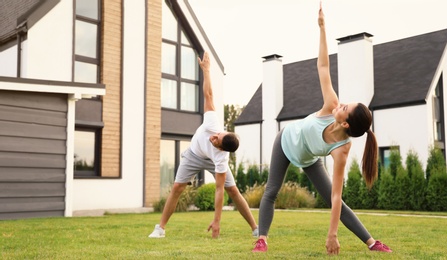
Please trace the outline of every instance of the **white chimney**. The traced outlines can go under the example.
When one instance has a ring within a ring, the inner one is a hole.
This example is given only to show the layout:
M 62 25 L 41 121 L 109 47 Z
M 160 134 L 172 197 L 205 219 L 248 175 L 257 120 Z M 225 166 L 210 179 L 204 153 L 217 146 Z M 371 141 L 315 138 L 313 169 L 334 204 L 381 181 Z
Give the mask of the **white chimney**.
M 373 98 L 374 92 L 374 73 L 373 54 L 372 35 L 368 33 L 362 33 L 354 35 L 348 36 L 337 39 L 339 41 L 338 48 L 338 89 L 339 99 L 341 103 L 359 102 L 368 106 Z
M 262 135 L 262 153 L 261 164 L 270 164 L 272 146 L 277 133 L 279 130 L 279 125 L 276 119 L 283 106 L 283 66 L 281 58 L 282 56 L 275 54 L 263 57 L 263 70 L 262 93 L 262 119 L 263 117 L 261 137 Z

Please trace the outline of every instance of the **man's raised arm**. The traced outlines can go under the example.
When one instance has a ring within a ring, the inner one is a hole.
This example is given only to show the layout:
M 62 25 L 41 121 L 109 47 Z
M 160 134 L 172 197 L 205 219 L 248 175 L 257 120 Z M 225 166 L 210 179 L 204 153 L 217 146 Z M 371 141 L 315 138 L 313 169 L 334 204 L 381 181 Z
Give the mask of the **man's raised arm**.
M 210 72 L 210 61 L 209 56 L 207 52 L 205 52 L 202 61 L 198 56 L 198 61 L 203 73 L 203 78 L 204 76 L 203 83 L 204 105 L 204 112 L 210 111 L 214 111 L 215 109 L 213 98 L 213 92 L 211 83 Z

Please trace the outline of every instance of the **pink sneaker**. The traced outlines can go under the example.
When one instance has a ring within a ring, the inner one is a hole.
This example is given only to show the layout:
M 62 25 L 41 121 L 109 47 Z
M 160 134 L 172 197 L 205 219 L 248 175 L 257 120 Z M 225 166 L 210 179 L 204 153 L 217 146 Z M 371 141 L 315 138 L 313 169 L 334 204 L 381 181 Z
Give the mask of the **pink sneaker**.
M 392 252 L 392 251 L 389 247 L 382 243 L 378 240 L 377 239 L 375 243 L 370 249 L 371 251 L 375 251 L 388 252 Z
M 258 239 L 255 243 L 255 248 L 251 251 L 254 252 L 266 252 L 267 250 L 267 244 L 264 239 Z

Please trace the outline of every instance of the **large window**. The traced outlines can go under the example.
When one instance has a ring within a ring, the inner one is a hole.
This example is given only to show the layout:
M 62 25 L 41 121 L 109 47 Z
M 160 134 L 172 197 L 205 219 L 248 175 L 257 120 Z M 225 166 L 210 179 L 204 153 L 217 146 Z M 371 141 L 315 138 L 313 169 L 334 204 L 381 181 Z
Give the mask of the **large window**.
M 74 175 L 77 177 L 91 177 L 99 175 L 99 156 L 100 136 L 101 130 L 94 130 L 86 128 L 78 128 L 75 130 L 74 143 Z
M 95 83 L 99 83 L 99 71 L 100 59 L 99 55 L 101 19 L 100 14 L 101 9 L 99 0 L 75 0 L 75 35 L 74 58 L 75 56 L 74 65 L 74 82 Z
M 100 83 L 100 50 L 101 42 L 100 38 L 101 32 L 101 0 L 74 0 L 75 19 L 74 20 L 74 44 L 73 81 L 87 83 Z M 95 110 L 88 113 L 99 114 L 92 119 L 80 119 L 81 125 L 77 120 L 76 125 L 74 143 L 74 177 L 93 177 L 100 176 L 100 151 L 102 126 L 100 120 L 100 106 L 94 106 Z M 98 97 L 94 97 L 92 102 L 100 102 Z M 81 103 L 77 102 L 77 105 L 82 107 Z
M 162 139 L 160 143 L 160 181 L 161 195 L 162 197 L 166 196 L 174 182 L 176 171 L 179 165 L 181 157 L 181 153 L 187 149 L 190 144 L 190 140 L 174 140 Z
M 164 0 L 163 2 L 162 15 L 162 35 L 163 39 L 162 46 L 162 70 L 161 93 L 161 104 L 163 108 L 184 111 L 195 112 L 199 112 L 199 68 L 197 60 L 198 54 L 190 41 L 186 35 L 181 23 L 178 21 Z

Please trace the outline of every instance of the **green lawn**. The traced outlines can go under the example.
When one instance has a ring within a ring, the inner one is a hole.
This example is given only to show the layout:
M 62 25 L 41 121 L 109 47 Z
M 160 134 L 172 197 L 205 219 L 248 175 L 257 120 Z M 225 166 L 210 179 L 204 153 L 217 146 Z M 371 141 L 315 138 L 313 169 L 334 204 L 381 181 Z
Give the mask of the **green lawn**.
M 158 221 L 161 213 L 107 215 L 103 217 L 52 218 L 0 221 L 0 259 L 227 259 L 250 259 L 254 258 L 269 259 L 312 259 L 329 258 L 325 251 L 325 241 L 330 215 L 327 211 L 298 211 L 276 211 L 274 221 L 269 234 L 269 251 L 265 253 L 251 253 L 254 239 L 248 226 L 237 211 L 224 211 L 221 224 L 221 235 L 219 239 L 211 239 L 211 234 L 205 231 L 213 216 L 213 212 L 198 212 L 174 213 L 166 229 L 167 238 L 159 239 L 146 238 Z M 341 247 L 339 258 L 346 259 L 447 259 L 447 213 L 443 214 L 403 216 L 388 212 L 380 212 L 381 215 L 369 215 L 376 212 L 360 211 L 359 217 L 373 236 L 390 246 L 394 251 L 390 254 L 378 252 L 372 252 L 340 223 L 339 240 Z M 257 219 L 258 211 L 254 209 L 253 213 Z M 408 212 L 399 212 L 399 214 L 415 214 Z

